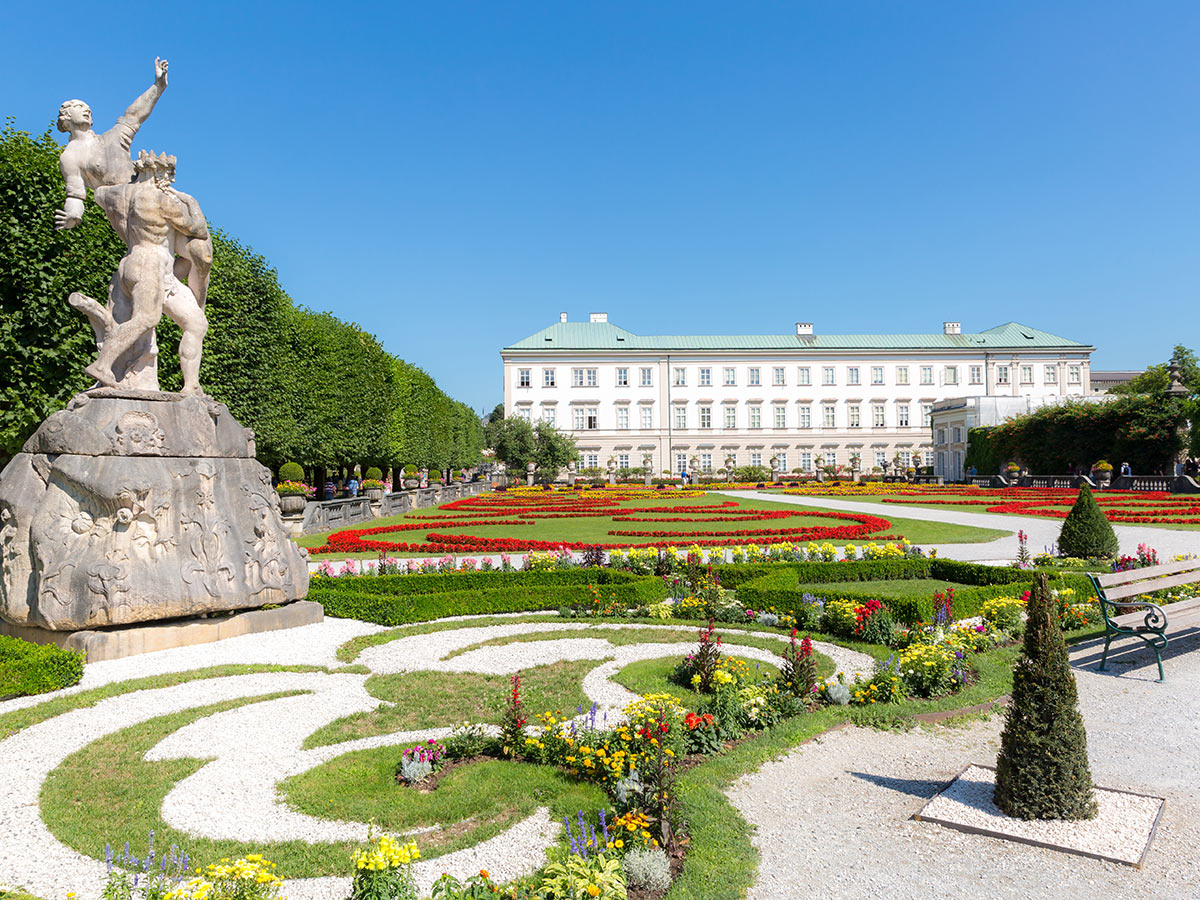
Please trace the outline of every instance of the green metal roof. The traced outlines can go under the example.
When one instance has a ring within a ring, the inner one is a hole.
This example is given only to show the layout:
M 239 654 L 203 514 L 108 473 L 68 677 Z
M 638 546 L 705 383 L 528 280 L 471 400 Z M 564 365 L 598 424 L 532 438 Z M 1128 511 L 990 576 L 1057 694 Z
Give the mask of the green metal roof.
M 1060 349 L 1093 350 L 1093 347 L 1014 322 L 1006 323 L 979 333 L 945 334 L 840 334 L 700 335 L 671 335 L 649 336 L 637 335 L 610 323 L 559 322 L 505 348 L 506 351 L 557 350 L 701 351 L 710 350 L 838 350 L 853 349 L 876 350 L 963 350 Z

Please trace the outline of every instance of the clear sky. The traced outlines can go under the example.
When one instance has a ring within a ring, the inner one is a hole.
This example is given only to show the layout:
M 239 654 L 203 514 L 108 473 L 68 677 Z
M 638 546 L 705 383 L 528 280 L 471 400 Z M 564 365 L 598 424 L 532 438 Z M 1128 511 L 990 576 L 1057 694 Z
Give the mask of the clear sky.
M 483 410 L 502 399 L 499 349 L 568 314 L 576 320 L 598 310 L 635 333 L 781 333 L 808 319 L 826 333 L 939 331 L 944 319 L 962 320 L 964 332 L 1015 320 L 1097 346 L 1098 368 L 1139 368 L 1167 357 L 1174 342 L 1200 343 L 1200 2 L 861 2 L 349 3 L 57 3 L 4 4 L 5 53 L 0 55 L 0 111 L 25 130 L 43 131 L 64 98 L 85 98 L 104 128 L 152 81 L 155 55 L 170 60 L 170 87 L 134 145 L 178 155 L 180 188 L 196 195 L 212 221 L 269 258 L 296 302 L 354 321 L 378 335 L 389 350 L 428 370 L 449 393 Z

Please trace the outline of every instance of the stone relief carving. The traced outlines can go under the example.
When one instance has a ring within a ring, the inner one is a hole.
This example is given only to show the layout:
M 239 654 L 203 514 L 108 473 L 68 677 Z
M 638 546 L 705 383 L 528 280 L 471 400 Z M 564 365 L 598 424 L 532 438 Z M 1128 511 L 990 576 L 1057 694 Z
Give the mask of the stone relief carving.
M 148 412 L 134 410 L 124 413 L 118 420 L 112 440 L 114 448 L 119 455 L 163 455 L 165 434 L 159 426 L 156 417 Z
M 229 526 L 216 514 L 214 488 L 216 470 L 209 461 L 194 464 L 194 497 L 193 512 L 182 518 L 186 547 L 193 558 L 182 565 L 183 580 L 189 584 L 201 583 L 210 596 L 217 596 L 234 577 L 233 569 L 224 558 L 224 543 Z

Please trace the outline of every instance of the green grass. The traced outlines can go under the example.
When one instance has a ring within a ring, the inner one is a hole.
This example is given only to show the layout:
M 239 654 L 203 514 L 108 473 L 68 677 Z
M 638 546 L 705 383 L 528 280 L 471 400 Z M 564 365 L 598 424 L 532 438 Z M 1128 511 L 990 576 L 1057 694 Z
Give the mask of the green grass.
M 371 695 L 392 705 L 340 718 L 320 728 L 306 739 L 303 746 L 307 749 L 371 736 L 443 726 L 453 726 L 463 722 L 500 724 L 504 702 L 510 683 L 510 676 L 473 673 L 419 672 L 371 676 L 365 686 Z M 535 711 L 573 709 L 580 705 L 589 706 L 590 702 L 582 690 L 582 681 L 587 672 L 599 664 L 599 660 L 576 660 L 534 667 L 522 671 L 522 693 L 526 708 Z
M 537 519 L 530 525 L 491 526 L 477 524 L 430 528 L 433 532 L 548 541 L 599 543 L 647 543 L 655 538 L 608 535 L 609 530 L 655 530 L 678 532 L 681 545 L 686 545 L 689 533 L 697 531 L 725 532 L 746 528 L 776 528 L 797 525 L 846 525 L 846 521 L 805 516 L 790 519 L 737 522 L 699 522 L 615 523 L 605 517 Z M 979 542 L 992 540 L 1012 533 L 1005 530 L 979 528 L 887 516 L 893 525 L 887 533 L 902 534 L 915 544 Z M 655 509 L 666 506 L 702 506 L 734 498 L 742 509 L 798 511 L 795 504 L 750 500 L 735 495 L 712 493 L 702 497 L 678 497 L 669 491 L 650 497 L 627 501 L 614 508 L 618 512 L 654 513 Z M 401 515 L 381 518 L 359 527 L 378 527 L 422 521 L 437 510 L 425 509 Z M 427 532 L 412 531 L 380 535 L 379 540 L 419 543 Z M 300 546 L 310 548 L 323 546 L 332 531 L 302 536 L 296 539 Z M 376 559 L 380 553 L 376 552 L 329 554 L 327 558 L 334 562 L 346 559 Z M 388 552 L 391 557 L 428 556 L 432 553 Z M 805 511 L 831 512 L 822 508 L 804 507 Z M 871 539 L 853 540 L 857 545 Z M 447 512 L 450 518 L 459 513 Z M 835 541 L 839 546 L 846 541 Z
M 923 598 L 930 597 L 936 592 L 943 592 L 949 589 L 961 590 L 970 586 L 936 579 L 900 579 L 863 582 L 803 583 L 796 589 L 820 597 L 827 592 L 831 592 L 839 596 L 852 595 L 883 599 L 896 598 Z
M 510 645 L 516 643 L 569 639 L 577 639 L 581 637 L 598 638 L 606 641 L 615 646 L 625 646 L 647 643 L 694 643 L 698 641 L 699 623 L 692 623 L 692 627 L 673 629 L 651 628 L 603 628 L 611 620 L 605 619 L 600 622 L 590 620 L 599 633 L 577 629 L 565 629 L 499 637 L 478 642 L 452 651 L 445 658 L 452 658 L 482 647 Z M 732 637 L 725 636 L 727 642 L 766 650 L 778 653 L 782 648 L 787 635 L 780 631 L 780 640 L 738 634 Z M 718 628 L 718 634 L 724 627 L 723 622 Z M 762 626 L 758 626 L 759 630 L 767 630 Z
M 706 699 L 706 695 L 673 682 L 669 677 L 680 660 L 676 657 L 665 657 L 634 662 L 618 671 L 613 680 L 637 694 L 665 693 L 677 698 L 685 708 L 694 711 Z M 726 657 L 732 656 L 743 660 L 753 672 L 761 677 L 774 680 L 779 674 L 778 666 L 726 653 Z M 825 668 L 825 675 L 834 673 L 832 660 L 823 656 L 818 659 L 818 669 Z
M 486 840 L 533 813 L 538 806 L 549 807 L 552 821 L 576 815 L 580 808 L 591 813 L 607 805 L 607 798 L 600 786 L 578 780 L 555 768 L 505 760 L 487 760 L 455 768 L 442 779 L 434 791 L 426 793 L 398 784 L 393 777 L 401 749 L 385 747 L 346 754 L 314 769 L 284 781 L 280 788 L 290 806 L 310 815 L 344 821 L 373 822 L 382 830 L 405 831 L 419 827 L 438 826 L 435 830 L 422 833 L 417 840 L 423 857 L 433 857 Z

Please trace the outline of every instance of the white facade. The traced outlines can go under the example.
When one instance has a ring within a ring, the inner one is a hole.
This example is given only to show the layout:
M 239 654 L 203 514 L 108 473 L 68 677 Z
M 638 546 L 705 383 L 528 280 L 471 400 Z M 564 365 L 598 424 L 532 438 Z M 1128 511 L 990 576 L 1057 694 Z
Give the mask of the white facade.
M 1087 393 L 1091 347 L 1012 324 L 975 335 L 961 334 L 953 322 L 934 335 L 814 335 L 810 326 L 798 325 L 796 335 L 642 337 L 609 324 L 604 314 L 593 314 L 589 323 L 568 323 L 564 315 L 561 322 L 501 351 L 504 364 L 504 401 L 506 413 L 549 422 L 575 436 L 583 467 L 605 467 L 612 456 L 620 468 L 639 467 L 648 453 L 654 471 L 719 470 L 732 455 L 735 465 L 768 464 L 776 456 L 783 471 L 811 471 L 818 460 L 849 467 L 851 454 L 858 454 L 865 472 L 899 455 L 906 464 L 934 466 L 931 426 L 932 410 L 943 400 L 971 396 L 1061 396 Z M 1014 334 L 1031 346 L 1011 346 Z

